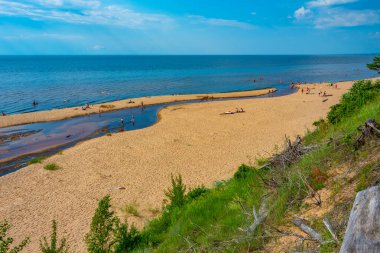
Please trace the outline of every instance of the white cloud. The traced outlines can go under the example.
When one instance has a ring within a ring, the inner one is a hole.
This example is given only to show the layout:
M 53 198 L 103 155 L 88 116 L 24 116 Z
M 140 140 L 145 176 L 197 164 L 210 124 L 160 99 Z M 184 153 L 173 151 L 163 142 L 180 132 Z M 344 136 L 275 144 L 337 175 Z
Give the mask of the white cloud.
M 94 45 L 92 48 L 92 49 L 97 51 L 105 49 L 105 47 L 100 45 Z
M 44 39 L 65 40 L 78 40 L 83 39 L 83 37 L 79 35 L 66 34 L 50 33 L 44 33 L 38 34 L 40 33 L 36 33 L 32 34 L 21 34 L 4 36 L 3 39 L 8 40 L 26 40 L 40 38 Z
M 100 7 L 100 3 L 97 1 L 73 0 L 41 0 L 39 5 L 14 2 L 7 0 L 0 0 L 0 15 L 25 17 L 35 20 L 53 20 L 70 23 L 93 24 L 118 26 L 137 29 L 138 28 L 144 28 L 150 26 L 162 26 L 166 24 L 170 24 L 173 20 L 169 17 L 165 15 L 138 12 L 121 6 L 113 5 L 104 6 Z M 68 5 L 75 5 L 77 8 L 74 12 L 60 7 L 64 7 Z
M 316 28 L 344 27 L 351 27 L 358 26 L 380 24 L 380 12 L 375 10 L 349 10 L 338 8 L 335 9 L 330 9 L 325 12 L 317 17 L 313 22 Z
M 302 7 L 298 9 L 294 12 L 294 16 L 296 19 L 300 19 L 304 17 L 309 13 L 310 13 L 310 9 L 307 9 L 302 6 Z
M 380 12 L 377 10 L 358 10 L 348 9 L 341 7 L 332 7 L 338 5 L 343 5 L 359 1 L 357 0 L 314 0 L 306 3 L 306 8 L 303 6 L 295 11 L 293 17 L 298 21 L 303 21 L 307 23 L 311 24 L 316 28 L 347 27 L 370 25 L 379 24 L 380 22 Z
M 370 34 L 370 38 L 379 39 L 380 39 L 380 32 L 375 32 Z
M 211 18 L 207 18 L 203 16 L 193 15 L 188 15 L 187 17 L 192 23 L 199 24 L 204 24 L 213 26 L 217 26 L 232 27 L 246 29 L 252 29 L 255 27 L 251 24 L 247 23 L 236 20 L 222 19 Z
M 320 7 L 329 6 L 345 4 L 355 2 L 359 0 L 314 0 L 316 1 L 311 1 L 307 3 L 308 7 L 312 8 L 315 7 Z
M 38 4 L 44 7 L 83 7 L 96 8 L 100 6 L 101 4 L 102 3 L 98 0 L 37 0 Z M 30 3 L 33 3 L 37 1 L 33 1 L 29 0 Z

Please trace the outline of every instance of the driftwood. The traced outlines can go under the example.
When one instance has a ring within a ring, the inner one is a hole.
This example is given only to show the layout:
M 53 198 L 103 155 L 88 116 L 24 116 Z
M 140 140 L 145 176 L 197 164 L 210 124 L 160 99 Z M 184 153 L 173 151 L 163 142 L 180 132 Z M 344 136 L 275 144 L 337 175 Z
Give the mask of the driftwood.
M 252 214 L 246 211 L 245 207 L 244 206 L 241 202 L 240 200 L 236 200 L 240 205 L 244 214 L 246 215 L 248 219 L 251 219 L 253 216 L 253 222 L 249 227 L 244 229 L 242 228 L 238 229 L 245 232 L 246 232 L 250 234 L 254 233 L 257 227 L 265 220 L 269 213 L 270 212 L 269 209 L 267 209 L 265 200 L 263 200 L 257 213 L 256 208 L 254 205 L 252 208 Z
M 332 236 L 334 240 L 338 243 L 339 243 L 339 241 L 332 227 L 332 226 L 329 221 L 327 217 L 326 216 L 323 220 L 324 225 L 325 225 L 329 232 Z
M 304 146 L 302 143 L 302 139 L 298 134 L 295 141 L 291 142 L 290 138 L 286 136 L 285 137 L 285 147 L 283 151 L 279 153 L 274 155 L 267 163 L 260 167 L 258 168 L 261 169 L 268 167 L 282 167 L 282 168 L 290 165 L 297 161 L 303 155 L 309 152 L 315 148 L 317 146 Z
M 292 221 L 293 223 L 294 224 L 316 241 L 320 243 L 323 243 L 323 240 L 321 235 L 313 229 L 305 224 L 301 219 L 296 219 Z
M 374 136 L 380 137 L 380 124 L 379 124 L 373 119 L 368 119 L 364 124 L 364 125 L 358 127 L 358 130 L 361 131 L 361 134 L 357 139 L 354 145 L 355 149 L 358 149 L 365 144 L 366 140 Z
M 340 252 L 342 253 L 351 252 L 373 253 L 380 252 L 380 186 L 375 186 L 362 191 L 357 194 L 353 207 L 350 214 L 349 220 L 344 239 Z

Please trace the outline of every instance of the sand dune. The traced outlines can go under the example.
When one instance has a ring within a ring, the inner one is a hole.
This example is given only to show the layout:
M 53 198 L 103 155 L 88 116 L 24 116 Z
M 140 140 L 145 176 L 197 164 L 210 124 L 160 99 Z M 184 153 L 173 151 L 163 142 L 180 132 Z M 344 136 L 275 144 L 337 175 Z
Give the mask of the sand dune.
M 51 220 L 56 218 L 60 230 L 68 239 L 72 249 L 76 252 L 86 252 L 83 237 L 87 231 L 98 200 L 107 194 L 111 195 L 115 210 L 122 216 L 120 208 L 127 203 L 134 203 L 144 218 L 132 218 L 128 220 L 142 226 L 146 220 L 152 217 L 151 208 L 161 208 L 164 191 L 170 184 L 170 175 L 180 173 L 188 186 L 192 187 L 203 184 L 210 187 L 214 181 L 230 178 L 241 163 L 253 163 L 256 156 L 267 156 L 274 150 L 274 146 L 283 144 L 285 134 L 294 138 L 297 134 L 304 134 L 314 121 L 325 116 L 331 106 L 339 101 L 340 96 L 351 87 L 352 82 L 343 82 L 338 84 L 338 89 L 323 85 L 310 85 L 314 94 L 307 95 L 298 93 L 282 97 L 210 102 L 194 104 L 172 106 L 162 110 L 160 122 L 149 128 L 105 136 L 84 142 L 51 157 L 41 164 L 33 165 L 6 176 L 0 178 L 0 219 L 8 219 L 13 225 L 12 232 L 18 241 L 24 236 L 30 236 L 32 240 L 27 252 L 36 252 L 38 248 L 38 239 L 42 236 L 50 233 Z M 62 168 L 56 171 L 45 171 L 42 165 L 55 162 Z M 245 113 L 229 115 L 220 115 L 223 112 L 237 108 L 245 108 Z M 320 88 L 332 95 L 323 103 L 324 98 L 317 96 Z M 121 186 L 125 187 L 124 191 L 117 188 Z

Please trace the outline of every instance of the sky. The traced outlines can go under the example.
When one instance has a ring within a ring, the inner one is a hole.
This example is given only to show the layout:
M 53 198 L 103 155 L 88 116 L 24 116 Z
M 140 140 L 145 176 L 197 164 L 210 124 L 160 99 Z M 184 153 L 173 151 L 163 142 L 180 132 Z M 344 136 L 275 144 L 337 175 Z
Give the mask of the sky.
M 380 52 L 380 0 L 200 0 L 13 0 L 0 0 L 0 55 L 50 55 L 124 54 L 133 55 L 156 54 L 262 54 L 363 54 Z

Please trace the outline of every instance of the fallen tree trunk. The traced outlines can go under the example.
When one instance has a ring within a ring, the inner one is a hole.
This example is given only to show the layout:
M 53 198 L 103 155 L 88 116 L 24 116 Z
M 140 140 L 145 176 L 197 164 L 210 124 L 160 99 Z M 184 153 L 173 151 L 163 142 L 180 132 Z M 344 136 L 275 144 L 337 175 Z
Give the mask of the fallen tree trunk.
M 371 253 L 380 252 L 380 186 L 374 186 L 358 193 L 351 211 L 349 220 L 343 243 L 340 251 L 341 253 L 352 252 L 356 252 Z
M 320 243 L 323 243 L 323 240 L 321 235 L 313 229 L 305 224 L 303 223 L 301 219 L 296 219 L 292 221 L 295 225 L 299 227 L 301 230 L 307 234 L 312 238 Z

